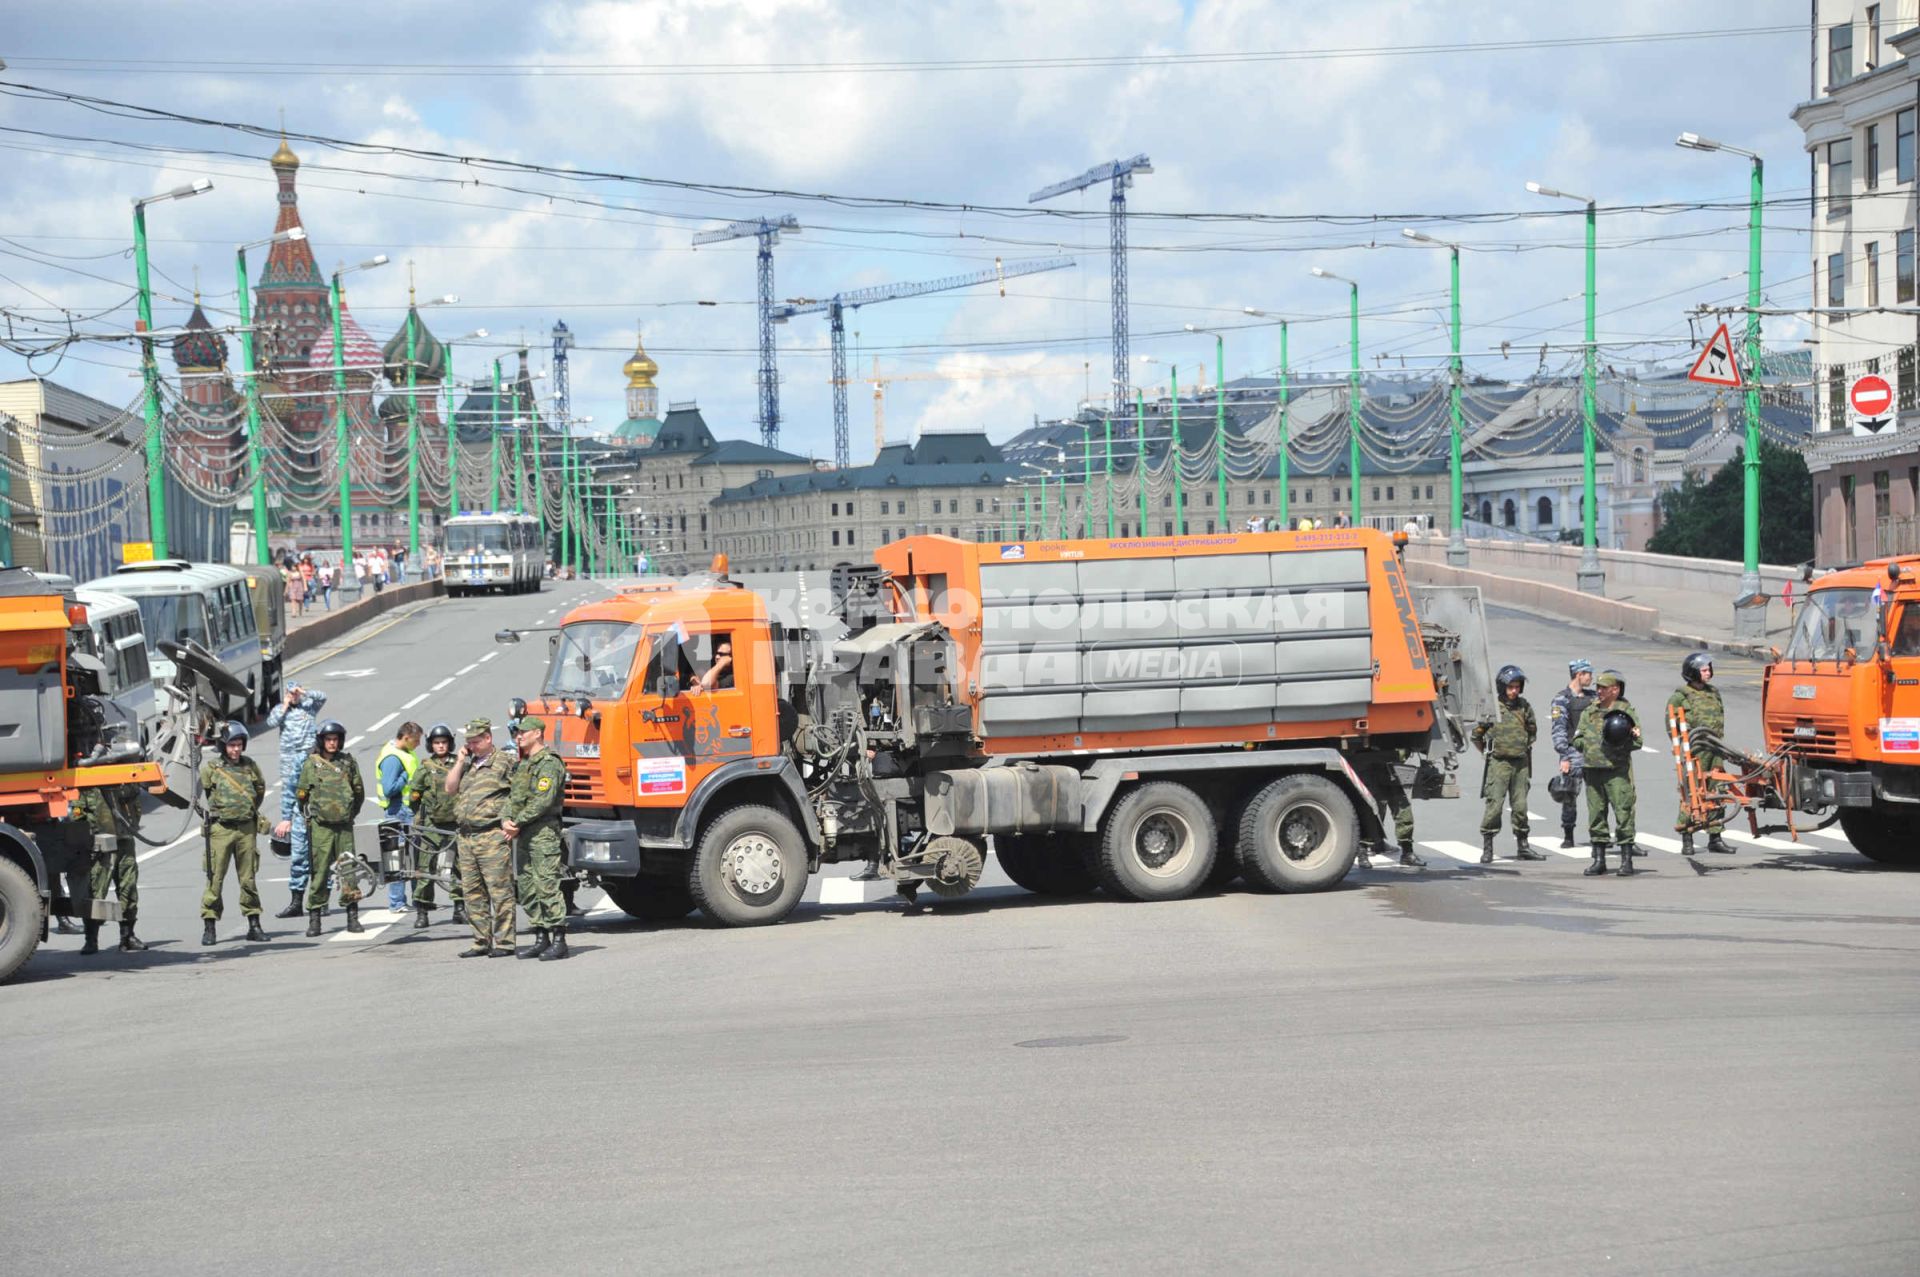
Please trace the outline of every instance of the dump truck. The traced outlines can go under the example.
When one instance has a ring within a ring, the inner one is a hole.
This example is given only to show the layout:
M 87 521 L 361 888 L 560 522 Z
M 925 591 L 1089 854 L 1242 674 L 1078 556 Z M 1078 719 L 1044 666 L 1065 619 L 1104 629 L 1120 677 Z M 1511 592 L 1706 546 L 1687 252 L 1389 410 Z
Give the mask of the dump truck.
M 1706 750 L 1679 749 L 1683 807 L 1699 823 L 1744 814 L 1753 832 L 1797 834 L 1837 823 L 1857 852 L 1874 861 L 1898 865 L 1920 864 L 1920 555 L 1879 559 L 1831 572 L 1809 582 L 1784 652 L 1774 652 L 1764 671 L 1762 699 L 1763 750 L 1753 755 L 1709 737 Z M 1677 739 L 1692 743 L 1702 735 L 1680 718 L 1669 724 Z M 1693 752 L 1719 757 L 1718 765 L 1689 770 L 1686 762 Z M 1761 825 L 1762 817 L 1778 817 L 1778 823 Z
M 1467 729 L 1495 708 L 1478 590 L 1410 586 L 1395 538 L 1371 528 L 1136 539 L 985 543 L 921 535 L 880 547 L 873 563 L 834 571 L 830 617 L 780 615 L 766 596 L 728 579 L 723 556 L 707 578 L 637 589 L 572 609 L 557 629 L 541 694 L 513 700 L 512 713 L 540 712 L 567 771 L 563 820 L 569 862 L 634 917 L 671 920 L 694 910 L 727 927 L 778 922 L 793 909 L 821 864 L 862 862 L 859 876 L 952 897 L 973 888 L 990 853 L 1013 882 L 1043 895 L 1103 891 L 1134 901 L 1177 899 L 1241 875 L 1258 890 L 1305 893 L 1339 883 L 1363 841 L 1381 838 L 1381 790 L 1399 785 L 1415 798 L 1454 796 Z

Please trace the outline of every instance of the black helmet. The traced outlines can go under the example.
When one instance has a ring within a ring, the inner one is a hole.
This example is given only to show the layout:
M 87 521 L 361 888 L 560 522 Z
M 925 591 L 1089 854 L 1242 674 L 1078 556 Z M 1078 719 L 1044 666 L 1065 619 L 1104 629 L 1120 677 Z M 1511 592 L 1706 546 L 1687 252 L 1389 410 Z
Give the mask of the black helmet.
M 425 742 L 430 748 L 433 741 L 437 739 L 443 739 L 447 741 L 450 747 L 456 744 L 454 733 L 450 725 L 440 722 L 432 725 L 425 738 Z
M 244 746 L 250 740 L 250 734 L 243 724 L 235 720 L 229 720 L 223 726 L 220 732 L 219 741 L 222 747 L 237 740 Z
M 320 722 L 315 738 L 316 750 L 328 735 L 337 735 L 341 740 L 343 749 L 346 736 L 346 730 L 344 724 L 337 720 L 330 719 Z
M 1683 679 L 1688 685 L 1701 686 L 1704 682 L 1702 671 L 1711 676 L 1713 664 L 1710 653 L 1703 651 L 1694 651 L 1683 659 L 1681 670 Z
M 1549 777 L 1548 788 L 1549 797 L 1555 801 L 1565 803 L 1577 795 L 1575 780 L 1571 774 L 1556 771 Z
M 1525 672 L 1515 665 L 1509 664 L 1500 668 L 1496 676 L 1496 686 L 1503 696 L 1507 687 L 1518 684 L 1523 691 L 1526 680 Z
M 1611 710 L 1603 718 L 1601 733 L 1603 744 L 1620 748 L 1631 744 L 1635 727 L 1632 717 L 1623 710 Z

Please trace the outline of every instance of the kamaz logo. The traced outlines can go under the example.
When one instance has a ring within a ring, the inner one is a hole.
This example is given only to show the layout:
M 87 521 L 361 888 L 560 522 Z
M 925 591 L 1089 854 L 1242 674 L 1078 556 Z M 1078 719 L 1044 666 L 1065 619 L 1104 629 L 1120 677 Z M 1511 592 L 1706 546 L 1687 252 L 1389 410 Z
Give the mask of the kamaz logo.
M 1000 548 L 1000 558 L 1005 559 L 1024 559 L 1026 552 L 1026 547 L 1022 544 L 1002 544 Z
M 647 710 L 641 714 L 642 721 L 647 723 L 671 725 L 680 723 L 683 717 L 678 714 Z
M 1420 640 L 1412 602 L 1403 578 L 1392 558 L 1381 563 L 1402 628 L 1410 665 L 1414 670 L 1424 671 L 1429 668 L 1424 648 Z

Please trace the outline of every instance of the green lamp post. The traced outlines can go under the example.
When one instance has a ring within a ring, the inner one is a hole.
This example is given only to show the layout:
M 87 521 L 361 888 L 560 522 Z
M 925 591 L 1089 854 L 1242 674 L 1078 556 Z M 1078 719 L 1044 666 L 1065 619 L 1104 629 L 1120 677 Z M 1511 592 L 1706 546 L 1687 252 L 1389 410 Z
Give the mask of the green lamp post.
M 264 239 L 236 246 L 236 265 L 241 371 L 248 426 L 248 441 L 256 563 L 264 566 L 271 561 L 268 510 L 264 468 L 264 451 L 251 319 L 247 253 L 254 248 L 304 240 L 307 236 L 303 227 L 294 226 Z
M 385 265 L 390 259 L 383 253 L 353 266 L 336 269 L 330 281 L 333 337 L 332 363 L 335 398 L 335 448 L 340 468 L 339 501 L 339 520 L 341 525 L 343 579 L 352 562 L 353 548 L 352 544 L 351 461 L 344 359 L 343 310 L 341 280 L 344 275 Z
M 153 326 L 145 211 L 148 204 L 190 198 L 213 189 L 211 180 L 202 178 L 163 193 L 133 200 L 133 208 L 138 319 L 143 335 L 141 339 L 150 538 L 155 559 L 171 557 L 164 481 L 165 469 L 162 414 L 159 395 L 159 377 L 152 338 Z
M 1349 415 L 1349 486 L 1350 524 L 1358 528 L 1362 517 L 1361 478 L 1362 465 L 1361 448 L 1361 387 L 1359 333 L 1359 299 L 1358 282 L 1314 266 L 1310 271 L 1313 276 L 1347 284 L 1349 288 L 1350 332 Z
M 1597 541 L 1596 410 L 1597 352 L 1596 347 L 1596 248 L 1597 210 L 1594 198 L 1567 193 L 1535 182 L 1527 182 L 1527 191 L 1549 198 L 1568 200 L 1585 205 L 1585 331 L 1582 383 L 1583 453 L 1583 551 L 1576 577 L 1578 589 L 1601 596 L 1605 593 L 1605 575 L 1599 558 Z

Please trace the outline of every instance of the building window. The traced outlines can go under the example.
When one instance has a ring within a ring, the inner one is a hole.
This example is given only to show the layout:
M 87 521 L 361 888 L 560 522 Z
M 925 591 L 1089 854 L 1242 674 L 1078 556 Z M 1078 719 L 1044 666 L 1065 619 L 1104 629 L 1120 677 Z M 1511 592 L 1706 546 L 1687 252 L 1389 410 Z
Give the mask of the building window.
M 1828 386 L 1828 430 L 1836 430 L 1841 428 L 1846 419 L 1845 399 L 1846 379 L 1844 372 L 1837 372 L 1830 375 Z
M 1205 505 L 1209 508 L 1213 507 L 1214 503 L 1214 493 L 1210 490 L 1205 493 Z
M 1873 489 L 1874 515 L 1877 521 L 1891 518 L 1891 471 L 1881 470 L 1873 473 Z
M 1433 499 L 1434 493 L 1434 486 L 1430 484 L 1425 486 L 1424 498 L 1428 500 Z
M 1901 183 L 1914 181 L 1915 140 L 1916 124 L 1920 116 L 1913 107 L 1899 112 L 1896 116 L 1896 180 Z
M 849 546 L 857 545 L 857 534 L 855 530 L 850 528 L 846 533 L 846 544 Z
M 1865 244 L 1864 260 L 1866 305 L 1872 308 L 1879 305 L 1879 285 L 1878 280 L 1879 246 L 1877 241 Z
M 1395 489 L 1394 485 L 1388 485 L 1386 489 L 1386 497 L 1389 502 L 1395 499 Z
M 1511 499 L 1507 499 L 1503 502 L 1502 511 L 1502 520 L 1505 527 L 1515 527 L 1517 523 L 1517 510 L 1516 503 Z
M 1381 500 L 1381 488 L 1378 484 L 1372 486 L 1372 495 L 1371 500 L 1377 502 Z
M 1867 191 L 1877 190 L 1879 185 L 1880 145 L 1879 138 L 1880 128 L 1879 124 L 1868 124 L 1865 130 L 1865 168 L 1863 174 L 1863 186 Z
M 1828 276 L 1827 305 L 1833 307 L 1840 307 L 1845 305 L 1845 270 L 1844 255 L 1840 253 L 1829 254 L 1827 272 Z
M 1163 535 L 1173 535 L 1173 525 L 1171 521 L 1163 521 Z
M 974 500 L 975 510 L 976 513 L 984 513 L 984 499 L 976 497 Z
M 1162 503 L 1163 510 L 1171 507 L 1172 499 L 1170 494 L 1163 494 Z
M 1483 523 L 1491 524 L 1493 515 L 1491 501 L 1484 498 L 1480 504 L 1479 521 Z
M 1866 7 L 1865 14 L 1866 37 L 1865 60 L 1864 65 L 1866 70 L 1871 71 L 1881 63 L 1881 5 L 1874 4 Z
M 1920 394 L 1913 385 L 1916 372 L 1916 351 L 1914 346 L 1906 346 L 1896 354 L 1898 411 L 1911 411 L 1920 401 Z
M 1537 526 L 1543 528 L 1550 527 L 1553 522 L 1553 510 L 1550 498 L 1543 496 L 1536 501 L 1536 516 Z
M 1846 215 L 1850 208 L 1851 170 L 1851 138 L 1837 140 L 1827 145 L 1827 219 L 1832 220 Z
M 1304 490 L 1303 500 L 1309 504 L 1313 502 L 1313 491 L 1310 487 Z
M 1912 303 L 1915 299 L 1915 232 L 1911 229 L 1896 232 L 1896 302 L 1900 304 Z
M 1829 92 L 1852 77 L 1853 30 L 1850 22 L 1836 25 L 1829 29 L 1827 80 L 1827 88 Z

